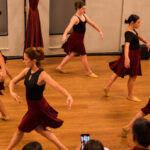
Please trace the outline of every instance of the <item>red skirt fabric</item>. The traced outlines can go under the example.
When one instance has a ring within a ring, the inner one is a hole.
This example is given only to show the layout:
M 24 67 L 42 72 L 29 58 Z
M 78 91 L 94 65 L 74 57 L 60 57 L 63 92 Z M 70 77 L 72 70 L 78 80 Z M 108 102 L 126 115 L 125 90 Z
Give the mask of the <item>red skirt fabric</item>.
M 150 98 L 149 100 L 145 107 L 144 106 L 141 110 L 145 115 L 150 114 Z
M 24 116 L 19 126 L 18 125 L 18 129 L 24 132 L 30 132 L 36 128 L 37 126 L 42 125 L 44 129 L 46 127 L 57 128 L 59 127 L 63 124 L 63 120 L 61 120 L 57 118 L 58 112 L 51 107 L 43 97 L 41 100 L 36 100 L 38 101 L 32 100 L 27 100 L 28 107 L 28 111 L 27 112 Z
M 85 55 L 86 53 L 85 47 L 83 42 L 84 38 L 84 34 L 76 32 L 72 32 L 68 39 L 62 46 L 62 47 L 67 54 L 71 54 L 69 53 L 74 52 L 80 55 Z
M 25 49 L 29 47 L 43 47 L 43 41 L 41 27 L 39 14 L 38 7 L 39 0 L 29 0 L 30 7 L 29 10 L 27 25 L 26 33 L 25 44 L 24 50 Z
M 130 68 L 125 68 L 124 64 L 125 58 L 124 54 L 116 61 L 110 62 L 109 65 L 110 69 L 119 76 L 123 78 L 125 77 L 123 76 L 130 75 L 131 77 L 134 76 L 140 76 L 142 75 L 141 68 L 141 51 L 140 49 L 138 50 L 129 50 L 130 66 Z

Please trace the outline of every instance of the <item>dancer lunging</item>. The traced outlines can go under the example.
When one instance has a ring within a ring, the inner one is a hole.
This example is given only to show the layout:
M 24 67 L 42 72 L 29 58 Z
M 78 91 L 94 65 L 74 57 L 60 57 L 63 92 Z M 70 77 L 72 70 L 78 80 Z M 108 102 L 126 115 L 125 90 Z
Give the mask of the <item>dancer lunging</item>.
M 93 77 L 98 77 L 90 68 L 88 63 L 87 58 L 85 47 L 83 42 L 86 29 L 85 25 L 86 25 L 87 22 L 89 24 L 99 32 L 101 38 L 103 39 L 103 34 L 99 27 L 92 21 L 89 18 L 85 13 L 85 11 L 86 7 L 84 2 L 82 1 L 76 1 L 75 4 L 76 14 L 72 17 L 70 22 L 66 29 L 65 30 L 62 38 L 62 42 L 64 43 L 62 47 L 67 54 L 67 55 L 58 66 L 56 69 L 58 71 L 62 73 L 64 73 L 63 68 L 68 61 L 72 59 L 71 58 L 77 54 L 78 54 L 81 56 L 81 60 L 84 67 L 87 72 L 88 76 Z M 73 31 L 68 39 L 67 40 L 67 35 L 69 31 L 70 31 L 73 26 Z
M 58 112 L 53 109 L 47 102 L 45 98 L 43 96 L 43 92 L 45 88 L 46 83 L 48 84 L 67 97 L 68 108 L 70 109 L 73 101 L 71 95 L 62 87 L 47 74 L 40 66 L 40 60 L 42 60 L 44 56 L 44 54 L 41 48 L 29 48 L 25 50 L 24 55 L 24 61 L 25 65 L 30 68 L 26 68 L 10 82 L 10 93 L 13 98 L 19 103 L 21 103 L 21 102 L 18 95 L 14 92 L 14 85 L 20 81 L 21 80 L 25 78 L 24 85 L 25 83 L 26 89 L 26 95 L 28 107 L 28 111 L 27 112 L 24 116 L 17 130 L 11 140 L 7 149 L 7 150 L 11 150 L 16 146 L 23 136 L 25 131 L 26 132 L 30 132 L 34 130 L 51 141 L 61 150 L 65 150 L 66 148 L 57 138 L 52 132 L 46 129 L 46 127 L 57 128 L 61 126 L 63 122 L 63 121 L 57 118 L 57 116 Z

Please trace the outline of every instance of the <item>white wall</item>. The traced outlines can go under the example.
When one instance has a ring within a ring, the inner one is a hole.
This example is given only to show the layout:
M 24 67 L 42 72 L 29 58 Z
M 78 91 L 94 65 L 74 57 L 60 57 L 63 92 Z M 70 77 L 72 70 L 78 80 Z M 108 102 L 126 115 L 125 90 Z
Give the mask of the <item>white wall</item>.
M 85 45 L 88 53 L 107 52 L 118 52 L 120 47 L 120 35 L 122 31 L 121 40 L 123 44 L 124 38 L 123 34 L 126 26 L 121 22 L 122 18 L 121 19 L 122 11 L 122 2 L 124 2 L 123 17 L 123 22 L 130 14 L 134 13 L 138 14 L 141 18 L 142 22 L 141 27 L 139 31 L 144 37 L 150 40 L 149 24 L 150 4 L 150 0 L 86 0 L 87 8 L 87 14 L 94 22 L 100 26 L 104 33 L 104 40 L 101 40 L 97 31 L 96 31 L 87 24 L 87 32 L 85 38 Z M 24 0 L 8 0 L 8 37 L 0 37 L 0 49 L 6 49 L 2 52 L 8 56 L 22 56 L 24 45 Z M 54 49 L 61 46 L 61 36 L 49 36 L 49 0 L 40 0 L 39 5 L 39 10 L 43 35 L 45 50 L 46 55 L 62 54 L 64 50 L 60 49 Z M 51 47 L 51 49 L 48 48 Z

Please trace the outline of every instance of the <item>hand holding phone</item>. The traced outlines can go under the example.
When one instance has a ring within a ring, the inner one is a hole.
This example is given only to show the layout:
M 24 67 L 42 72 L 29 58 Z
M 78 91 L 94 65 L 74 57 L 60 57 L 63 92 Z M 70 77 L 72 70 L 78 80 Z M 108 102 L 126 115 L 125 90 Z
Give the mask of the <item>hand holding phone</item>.
M 81 150 L 83 150 L 85 145 L 90 139 L 90 135 L 88 134 L 81 134 Z

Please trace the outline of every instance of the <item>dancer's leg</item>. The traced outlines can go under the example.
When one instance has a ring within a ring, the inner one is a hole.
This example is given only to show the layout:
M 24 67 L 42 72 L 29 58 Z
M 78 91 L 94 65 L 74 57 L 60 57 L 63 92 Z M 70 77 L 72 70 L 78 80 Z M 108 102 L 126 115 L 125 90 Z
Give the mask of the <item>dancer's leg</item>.
M 115 73 L 113 73 L 110 78 L 108 83 L 104 89 L 104 92 L 106 97 L 110 95 L 108 94 L 112 84 L 113 84 L 113 83 L 118 77 L 119 76 Z
M 144 117 L 146 115 L 141 111 L 137 113 L 132 119 L 129 123 L 130 124 L 128 124 L 122 128 L 122 131 L 121 136 L 124 138 L 128 137 L 127 136 L 127 135 L 132 128 L 133 125 L 136 119 Z
M 3 118 L 7 117 L 6 111 L 4 106 L 1 100 L 0 101 L 0 111 L 2 115 L 2 117 L 5 117 Z
M 45 137 L 52 142 L 57 146 L 59 150 L 67 150 L 67 149 L 58 139 L 55 135 L 55 134 L 50 131 L 46 129 L 42 129 L 44 128 L 42 126 L 38 126 L 35 130 L 40 134 Z
M 128 82 L 128 97 L 133 98 L 134 98 L 133 87 L 134 89 L 134 84 L 136 80 L 136 76 L 132 77 L 130 75 Z
M 137 113 L 129 123 L 129 124 L 125 126 L 128 131 L 131 130 L 134 123 L 136 119 L 144 117 L 146 115 L 141 111 Z
M 22 138 L 24 134 L 24 132 L 23 132 L 18 129 L 17 130 L 13 136 L 6 150 L 11 150 L 19 143 Z
M 82 63 L 85 69 L 88 73 L 88 74 L 92 74 L 93 73 L 89 66 L 87 58 L 87 55 L 81 55 L 81 57 Z
M 113 83 L 118 77 L 119 76 L 115 73 L 114 72 L 111 76 L 109 81 L 107 85 L 106 84 L 106 89 L 109 91 L 111 87 L 111 86 Z
M 64 57 L 64 58 L 58 66 L 57 68 L 61 70 L 64 66 L 70 59 L 76 55 L 76 53 L 75 52 L 71 52 L 70 54 Z

